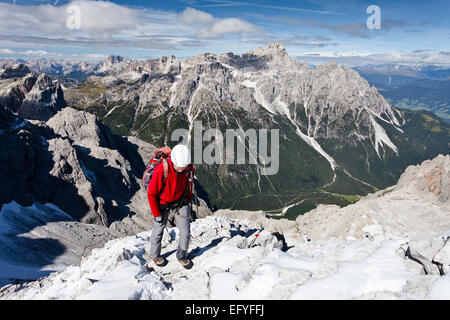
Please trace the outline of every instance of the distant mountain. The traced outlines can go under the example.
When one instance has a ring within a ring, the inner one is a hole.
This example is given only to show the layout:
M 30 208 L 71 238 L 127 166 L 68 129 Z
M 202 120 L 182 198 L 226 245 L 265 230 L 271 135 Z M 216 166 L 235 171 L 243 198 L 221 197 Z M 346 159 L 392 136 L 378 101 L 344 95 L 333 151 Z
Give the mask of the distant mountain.
M 90 75 L 97 75 L 104 76 L 127 71 L 136 71 L 151 70 L 154 66 L 155 62 L 158 63 L 159 59 L 149 59 L 145 61 L 134 61 L 128 58 L 114 55 L 110 55 L 105 60 L 93 61 L 79 61 L 65 60 L 43 59 L 32 59 L 28 60 L 18 59 L 0 59 L 0 68 L 7 68 L 16 65 L 26 65 L 30 70 L 36 74 L 44 73 L 62 80 L 73 81 L 85 81 Z
M 397 75 L 397 76 L 401 75 L 409 77 L 423 78 L 439 80 L 440 79 L 446 79 L 450 78 L 450 68 L 447 66 L 432 65 L 410 64 L 369 64 L 367 65 L 354 67 L 355 70 L 371 74 Z
M 59 83 L 54 81 L 45 73 L 37 75 L 32 72 L 25 64 L 15 64 L 17 65 L 8 66 L 0 70 L 0 103 L 17 113 L 21 117 L 33 120 L 41 120 L 46 121 L 54 115 L 60 110 L 66 106 L 62 89 Z
M 371 65 L 353 68 L 372 85 L 374 85 L 387 100 L 395 107 L 416 110 L 427 110 L 432 112 L 450 124 L 450 68 L 446 68 L 437 66 L 426 66 L 414 65 L 416 66 L 388 64 L 389 65 Z
M 16 59 L 0 59 L 0 67 L 6 68 L 16 64 L 26 64 L 32 72 L 38 74 L 45 73 L 52 76 L 61 76 L 74 79 L 78 81 L 84 81 L 91 75 L 97 75 L 101 74 L 104 75 L 120 71 L 127 66 L 132 60 L 124 57 L 111 55 L 106 60 L 89 62 L 81 61 L 62 60 L 44 59 L 32 59 L 28 60 Z
M 364 194 L 394 184 L 406 166 L 435 156 L 440 153 L 447 154 L 449 149 L 449 127 L 433 114 L 393 108 L 378 91 L 352 69 L 333 63 L 321 65 L 315 68 L 291 58 L 280 44 L 271 44 L 265 49 L 260 48 L 240 56 L 229 53 L 217 55 L 206 53 L 180 61 L 173 57 L 130 62 L 122 71 L 106 76 L 92 76 L 75 87 L 66 88 L 65 95 L 69 106 L 93 113 L 115 133 L 126 136 L 132 135 L 158 146 L 175 143 L 170 141 L 171 133 L 178 128 L 192 129 L 195 121 L 202 121 L 203 129 L 217 128 L 224 134 L 226 129 L 280 129 L 280 167 L 277 175 L 265 176 L 252 164 L 199 165 L 196 171 L 199 180 L 207 191 L 212 204 L 220 208 L 264 209 L 275 214 L 282 212 L 292 218 L 320 203 L 350 204 L 351 199 L 342 195 Z
M 224 135 L 227 129 L 268 129 L 270 142 L 270 129 L 279 129 L 279 169 L 275 175 L 264 175 L 261 161 L 256 158 L 257 165 L 251 162 L 247 151 L 245 164 L 233 164 L 197 165 L 196 174 L 205 191 L 206 199 L 211 206 L 219 208 L 263 209 L 272 215 L 294 218 L 321 203 L 333 203 L 345 206 L 357 200 L 358 196 L 394 184 L 405 167 L 449 151 L 449 126 L 431 113 L 393 108 L 383 96 L 354 70 L 334 63 L 325 64 L 314 68 L 291 57 L 281 45 L 275 43 L 242 55 L 206 53 L 180 61 L 174 56 L 164 56 L 156 59 L 136 60 L 113 56 L 95 65 L 84 66 L 83 72 L 95 72 L 84 81 L 71 80 L 63 75 L 50 82 L 43 73 L 37 76 L 30 68 L 21 78 L 7 78 L 0 97 L 6 106 L 16 112 L 33 82 L 26 79 L 45 78 L 46 85 L 60 86 L 60 79 L 65 79 L 61 86 L 64 95 L 42 94 L 53 102 L 63 96 L 68 106 L 95 114 L 102 123 L 114 133 L 123 136 L 134 136 L 156 146 L 176 144 L 169 138 L 175 129 L 189 129 L 192 136 L 195 121 L 202 121 L 203 129 L 216 128 Z M 47 119 L 59 109 L 43 108 L 50 111 L 43 119 Z M 206 149 L 208 142 L 203 140 L 202 147 Z M 42 114 L 38 108 L 28 108 Z M 73 63 L 81 68 L 82 62 Z

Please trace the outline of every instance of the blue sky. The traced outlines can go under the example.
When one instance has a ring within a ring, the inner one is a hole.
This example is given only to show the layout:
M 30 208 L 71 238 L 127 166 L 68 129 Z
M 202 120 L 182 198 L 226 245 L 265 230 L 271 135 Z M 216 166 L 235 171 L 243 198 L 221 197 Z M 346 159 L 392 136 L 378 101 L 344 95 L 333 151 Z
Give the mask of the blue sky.
M 224 0 L 172 0 L 160 1 L 138 0 L 133 1 L 41 0 L 0 0 L 0 57 L 10 58 L 99 59 L 111 54 L 117 54 L 133 58 L 141 59 L 174 54 L 181 59 L 204 52 L 221 53 L 225 52 L 244 53 L 275 41 L 284 44 L 290 56 L 296 56 L 314 63 L 333 60 L 348 64 L 383 63 L 397 62 L 410 63 L 450 64 L 450 1 L 322 1 L 317 0 L 303 1 L 250 0 L 246 1 Z M 370 15 L 365 11 L 369 5 L 378 5 L 381 13 L 381 30 L 369 30 L 365 24 Z M 71 5 L 80 8 L 80 29 L 69 29 L 66 24 L 70 14 L 67 10 Z

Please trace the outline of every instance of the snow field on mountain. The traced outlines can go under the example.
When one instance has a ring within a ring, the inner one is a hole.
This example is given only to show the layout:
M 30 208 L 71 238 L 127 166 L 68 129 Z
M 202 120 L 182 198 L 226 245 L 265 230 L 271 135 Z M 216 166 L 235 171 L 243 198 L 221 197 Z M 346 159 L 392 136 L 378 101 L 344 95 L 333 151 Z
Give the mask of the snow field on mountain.
M 395 298 L 399 299 L 450 298 L 449 277 L 417 275 L 407 264 L 398 249 L 409 239 L 400 237 L 356 238 L 341 239 L 331 238 L 325 241 L 305 241 L 293 234 L 285 238 L 289 249 L 283 253 L 280 241 L 256 223 L 248 220 L 239 221 L 217 216 L 196 220 L 192 225 L 191 255 L 195 266 L 190 270 L 185 270 L 176 260 L 175 255 L 178 238 L 178 230 L 175 226 L 164 233 L 162 253 L 170 261 L 166 267 L 158 268 L 152 262 L 148 263 L 146 253 L 148 249 L 151 230 L 137 235 L 108 241 L 103 248 L 94 249 L 91 254 L 83 259 L 80 265 L 69 267 L 63 271 L 54 273 L 2 298 L 15 299 L 231 299 L 321 299 Z M 419 289 L 413 285 L 419 281 L 423 284 Z

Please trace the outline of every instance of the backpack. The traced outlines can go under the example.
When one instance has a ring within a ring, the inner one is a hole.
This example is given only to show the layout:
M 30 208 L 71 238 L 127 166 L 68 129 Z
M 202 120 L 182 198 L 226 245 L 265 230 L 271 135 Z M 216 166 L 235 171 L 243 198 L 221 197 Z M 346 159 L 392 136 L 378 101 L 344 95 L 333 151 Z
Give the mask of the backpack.
M 167 147 L 163 147 L 155 150 L 153 154 L 153 157 L 149 160 L 149 164 L 147 165 L 142 178 L 146 189 L 148 189 L 148 186 L 152 177 L 154 169 L 158 164 L 162 162 L 164 167 L 164 181 L 167 177 L 168 173 L 168 165 L 167 158 L 169 158 L 171 153 L 171 148 Z

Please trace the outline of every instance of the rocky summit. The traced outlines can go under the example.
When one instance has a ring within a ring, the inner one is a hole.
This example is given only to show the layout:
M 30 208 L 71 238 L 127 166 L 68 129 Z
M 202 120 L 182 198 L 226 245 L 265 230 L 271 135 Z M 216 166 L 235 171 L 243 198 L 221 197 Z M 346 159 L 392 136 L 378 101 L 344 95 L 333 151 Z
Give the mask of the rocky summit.
M 7 67 L 4 69 L 0 70 L 0 103 L 9 108 L 20 116 L 27 119 L 34 120 L 39 120 L 46 121 L 66 105 L 62 88 L 59 83 L 55 82 L 45 73 L 37 75 L 33 74 L 29 68 L 22 64 Z

